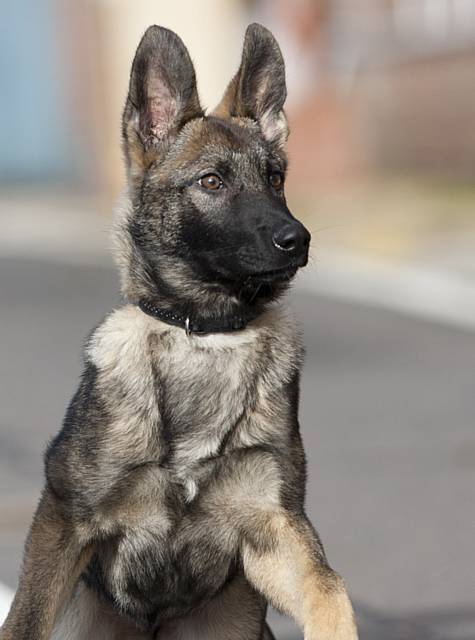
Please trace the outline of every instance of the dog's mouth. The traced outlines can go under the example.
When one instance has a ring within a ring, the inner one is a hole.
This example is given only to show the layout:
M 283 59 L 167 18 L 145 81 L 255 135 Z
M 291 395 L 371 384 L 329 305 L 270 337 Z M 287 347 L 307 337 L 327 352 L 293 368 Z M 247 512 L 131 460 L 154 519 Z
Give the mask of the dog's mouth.
M 286 282 L 293 278 L 298 270 L 299 266 L 295 265 L 289 265 L 282 268 L 264 271 L 251 274 L 248 278 L 250 281 L 258 283 L 273 283 Z

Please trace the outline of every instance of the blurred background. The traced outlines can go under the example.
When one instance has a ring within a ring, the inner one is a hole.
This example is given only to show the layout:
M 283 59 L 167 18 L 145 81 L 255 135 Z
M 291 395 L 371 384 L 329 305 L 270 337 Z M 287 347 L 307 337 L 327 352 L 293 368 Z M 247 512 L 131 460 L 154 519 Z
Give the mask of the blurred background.
M 0 0 L 0 381 L 0 617 L 16 584 L 23 541 L 42 483 L 42 453 L 48 440 L 57 430 L 80 373 L 82 340 L 110 307 L 120 303 L 108 240 L 112 209 L 123 184 L 119 126 L 134 49 L 147 26 L 156 22 L 177 31 L 186 43 L 196 66 L 202 103 L 212 109 L 238 66 L 244 31 L 249 22 L 258 21 L 269 27 L 279 40 L 287 64 L 290 169 L 286 191 L 290 208 L 313 232 L 313 259 L 294 287 L 291 301 L 304 328 L 307 348 L 301 419 L 309 460 L 308 511 L 324 541 L 331 564 L 345 576 L 355 601 L 363 640 L 473 640 L 475 636 L 475 420 L 475 0 L 200 0 L 82 0 Z M 278 638 L 299 638 L 295 626 L 272 612 L 272 624 Z

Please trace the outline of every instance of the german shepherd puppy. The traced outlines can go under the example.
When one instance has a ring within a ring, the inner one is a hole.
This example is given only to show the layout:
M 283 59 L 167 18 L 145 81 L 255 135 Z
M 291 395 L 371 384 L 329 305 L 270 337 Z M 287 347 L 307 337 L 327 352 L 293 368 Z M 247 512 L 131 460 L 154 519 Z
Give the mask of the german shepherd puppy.
M 258 640 L 273 638 L 265 620 L 267 602 L 293 618 L 303 628 L 306 640 L 356 640 L 352 608 L 342 580 L 328 565 L 321 542 L 304 513 L 305 461 L 298 423 L 299 369 L 303 353 L 294 326 L 275 304 L 298 269 L 306 264 L 311 235 L 289 212 L 284 196 L 287 126 L 283 106 L 286 95 L 284 64 L 278 45 L 269 31 L 255 23 L 247 29 L 240 68 L 215 111 L 206 117 L 199 103 L 192 61 L 177 34 L 155 25 L 144 34 L 134 59 L 123 120 L 123 137 L 129 188 L 115 228 L 125 305 L 110 314 L 90 336 L 85 351 L 85 367 L 80 386 L 68 409 L 62 430 L 48 448 L 45 459 L 46 483 L 27 541 L 22 573 L 13 606 L 0 634 L 1 640 L 188 640 Z

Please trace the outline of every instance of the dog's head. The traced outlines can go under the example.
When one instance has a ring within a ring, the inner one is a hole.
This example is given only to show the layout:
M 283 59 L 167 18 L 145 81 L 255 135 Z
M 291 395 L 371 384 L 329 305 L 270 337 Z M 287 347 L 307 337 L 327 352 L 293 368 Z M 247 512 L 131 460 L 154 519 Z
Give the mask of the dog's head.
M 287 207 L 284 192 L 286 165 L 285 145 L 289 130 L 283 110 L 286 93 L 284 62 L 278 45 L 271 33 L 255 23 L 247 28 L 240 68 L 230 83 L 219 106 L 209 115 L 205 115 L 199 102 L 193 65 L 184 44 L 176 34 L 164 28 L 154 26 L 149 28 L 139 44 L 132 67 L 129 91 L 123 118 L 123 140 L 128 176 L 128 206 L 118 228 L 124 293 L 132 302 L 145 297 L 185 312 L 217 316 L 255 305 L 257 311 L 281 293 L 299 268 L 307 263 L 310 235 L 303 225 L 293 217 Z

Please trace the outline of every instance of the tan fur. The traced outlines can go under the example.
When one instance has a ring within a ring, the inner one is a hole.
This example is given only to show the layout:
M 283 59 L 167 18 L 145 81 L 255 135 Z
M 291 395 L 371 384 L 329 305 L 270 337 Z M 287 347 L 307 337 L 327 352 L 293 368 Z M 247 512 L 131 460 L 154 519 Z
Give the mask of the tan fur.
M 94 594 L 82 584 L 78 584 L 73 596 L 60 616 L 51 636 L 51 640 L 150 640 L 150 636 L 137 630 L 134 625 L 121 618 L 117 617 L 105 604 L 100 602 Z
M 289 130 L 286 117 L 284 112 L 280 111 L 277 115 L 267 110 L 261 117 L 260 124 L 263 136 L 268 142 L 280 149 L 284 148 L 289 134 Z
M 266 553 L 256 552 L 251 544 L 246 544 L 243 549 L 243 560 L 246 574 L 255 587 L 277 608 L 293 618 L 305 631 L 305 640 L 357 640 L 357 634 L 352 608 L 342 581 L 333 572 L 323 573 L 319 561 L 320 550 L 316 546 L 311 533 L 303 522 L 291 522 L 287 514 L 278 511 L 269 515 L 265 526 L 270 530 L 268 534 L 273 543 L 271 549 Z
M 26 550 L 22 576 L 10 613 L 0 631 L 0 640 L 17 640 L 25 637 L 25 629 L 29 633 L 28 637 L 32 640 L 49 640 L 58 613 L 69 599 L 80 574 L 91 558 L 94 549 L 89 540 L 82 540 L 75 532 L 69 531 L 69 524 L 64 520 L 55 497 L 45 490 L 38 508 L 26 544 Z
M 238 87 L 239 76 L 237 74 L 229 83 L 222 98 L 217 106 L 213 110 L 212 114 L 217 117 L 225 119 L 234 115 L 236 98 Z
M 132 182 L 140 181 L 143 171 L 147 170 L 157 157 L 157 155 L 153 147 L 144 152 L 143 145 L 139 138 L 137 131 L 138 121 L 138 117 L 135 115 L 128 124 L 126 131 L 129 142 L 128 150 L 130 166 L 129 177 Z

